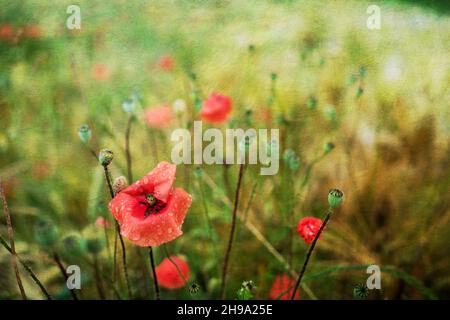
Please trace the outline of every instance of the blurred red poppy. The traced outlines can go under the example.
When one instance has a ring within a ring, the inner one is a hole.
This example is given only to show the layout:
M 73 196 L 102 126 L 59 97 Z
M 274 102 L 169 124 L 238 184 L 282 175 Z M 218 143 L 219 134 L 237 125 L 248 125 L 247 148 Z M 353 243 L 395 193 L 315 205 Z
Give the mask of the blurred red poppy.
M 170 71 L 173 69 L 174 65 L 174 59 L 169 55 L 163 55 L 158 59 L 157 64 L 158 68 L 164 71 Z
M 26 25 L 23 30 L 23 35 L 25 38 L 32 39 L 38 39 L 42 37 L 42 31 L 39 25 L 31 24 L 30 25 Z
M 94 66 L 92 70 L 92 75 L 94 79 L 100 81 L 104 81 L 108 79 L 109 77 L 109 71 L 106 65 L 99 63 L 95 65 Z
M 1 25 L 0 26 L 0 40 L 8 42 L 12 42 L 13 41 L 15 36 L 14 34 L 14 30 L 11 24 L 3 24 Z
M 269 296 L 271 300 L 272 299 L 289 300 L 291 297 L 294 288 L 293 288 L 295 284 L 295 280 L 284 273 L 283 275 L 280 275 L 276 276 L 271 288 Z M 297 291 L 295 295 L 295 299 L 299 299 L 299 292 Z
M 175 179 L 176 165 L 165 162 L 161 162 L 153 170 L 140 180 L 119 192 L 109 204 L 109 210 L 120 225 L 121 234 L 136 245 L 144 247 L 149 246 L 158 246 L 162 244 L 173 240 L 182 235 L 181 227 L 184 221 L 185 216 L 191 204 L 192 200 L 191 195 L 180 188 L 173 188 L 173 184 Z
M 201 119 L 211 123 L 221 123 L 227 121 L 229 115 L 232 110 L 232 102 L 230 97 L 220 94 L 214 93 L 207 98 L 203 103 L 203 106 L 200 113 Z
M 148 108 L 145 112 L 145 119 L 149 127 L 161 129 L 170 126 L 175 117 L 174 116 L 172 109 L 169 105 L 159 105 L 154 107 Z
M 318 218 L 312 217 L 306 217 L 302 219 L 301 219 L 298 224 L 297 229 L 298 234 L 303 238 L 306 244 L 310 244 L 312 242 L 320 228 L 322 224 L 322 220 Z
M 185 286 L 189 278 L 189 274 L 190 270 L 188 265 L 186 261 L 180 257 L 175 256 L 171 256 L 171 262 L 167 257 L 162 261 L 160 265 L 157 266 L 155 271 L 157 276 L 158 282 L 162 287 L 169 289 L 177 289 Z M 176 265 L 175 267 L 174 262 Z
M 95 225 L 101 227 L 106 227 L 106 228 L 110 227 L 111 223 L 103 217 L 98 217 L 96 220 Z

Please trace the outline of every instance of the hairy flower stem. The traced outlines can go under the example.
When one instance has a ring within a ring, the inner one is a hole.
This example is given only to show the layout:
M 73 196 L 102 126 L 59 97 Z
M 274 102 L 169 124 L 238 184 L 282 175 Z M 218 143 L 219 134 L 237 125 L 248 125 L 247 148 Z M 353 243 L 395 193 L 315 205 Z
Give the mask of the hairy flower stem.
M 33 280 L 39 287 L 41 291 L 45 296 L 48 300 L 52 300 L 51 296 L 50 295 L 41 282 L 37 277 L 29 266 L 17 256 L 17 258 L 20 263 L 28 273 Z M 0 242 L 10 254 L 14 254 L 12 250 L 5 239 L 4 238 L 0 236 Z
M 12 256 L 11 257 L 11 262 L 13 266 L 15 273 L 17 283 L 23 300 L 27 300 L 27 296 L 24 289 L 21 279 L 20 274 L 17 263 L 17 254 L 15 249 L 14 234 L 13 230 L 11 217 L 7 203 L 6 198 L 1 180 L 0 183 L 0 195 L 7 224 L 8 235 L 9 239 Z
M 245 164 L 241 164 L 239 170 L 238 180 L 235 195 L 233 211 L 232 215 L 232 219 L 228 244 L 224 260 L 222 272 L 221 286 L 220 295 L 221 299 L 225 299 L 226 279 L 227 273 L 230 255 L 231 253 L 234 236 L 235 230 L 236 228 L 237 212 L 239 200 L 239 193 L 241 185 L 243 174 Z
M 156 272 L 154 260 L 153 248 L 150 246 L 147 248 L 149 249 L 149 253 L 150 263 L 152 271 L 154 284 L 155 294 L 155 298 L 156 300 L 160 300 L 160 294 L 158 282 Z
M 67 282 L 68 278 L 64 265 L 63 265 L 59 256 L 56 252 L 53 252 L 53 258 L 59 269 L 61 274 L 66 282 Z M 79 300 L 75 291 L 75 289 L 70 289 L 70 292 L 72 296 L 73 300 Z
M 126 251 L 125 246 L 122 235 L 121 236 L 120 230 L 120 226 L 116 220 L 116 237 L 117 235 L 120 241 L 122 252 L 122 260 L 125 278 L 127 288 L 129 297 L 131 298 L 132 294 L 130 285 L 129 281 L 126 258 Z M 108 166 L 103 166 L 105 175 L 105 179 L 106 179 L 111 198 L 112 199 L 115 197 L 108 168 Z M 116 259 L 114 257 L 113 267 L 115 271 L 116 269 Z M 115 254 L 114 252 L 114 256 L 116 256 Z
M 186 285 L 188 282 L 186 278 L 181 271 L 179 267 L 173 260 L 171 257 L 170 253 L 169 253 L 166 245 L 164 244 L 163 246 L 164 252 L 169 261 L 174 265 L 178 273 L 185 283 Z
M 132 161 L 131 157 L 129 141 L 130 141 L 131 126 L 132 124 L 133 116 L 131 113 L 128 118 L 128 120 L 125 135 L 125 148 L 127 167 L 127 174 L 128 182 L 131 184 L 133 180 L 132 171 Z
M 299 287 L 307 266 L 312 253 L 314 249 L 318 239 L 328 222 L 330 218 L 332 213 L 333 213 L 332 208 L 329 208 L 326 217 L 323 222 L 319 230 L 316 234 L 310 246 L 308 251 L 304 262 L 293 291 L 290 300 L 294 300 L 296 292 L 297 291 Z

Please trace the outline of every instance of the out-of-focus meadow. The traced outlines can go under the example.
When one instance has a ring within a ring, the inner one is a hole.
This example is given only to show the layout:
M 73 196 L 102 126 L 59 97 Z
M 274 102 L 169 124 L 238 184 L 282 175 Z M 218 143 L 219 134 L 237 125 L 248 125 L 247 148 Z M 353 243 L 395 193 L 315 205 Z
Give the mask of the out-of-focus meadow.
M 226 94 L 234 100 L 231 120 L 222 127 L 280 128 L 280 172 L 275 176 L 260 176 L 258 166 L 247 166 L 244 177 L 239 208 L 242 219 L 251 224 L 251 229 L 239 220 L 228 275 L 227 298 L 234 298 L 243 281 L 252 280 L 256 286 L 253 297 L 267 300 L 275 276 L 286 273 L 295 276 L 302 264 L 307 247 L 296 231 L 297 222 L 304 216 L 322 217 L 327 208 L 327 190 L 336 186 L 345 193 L 345 202 L 336 212 L 316 248 L 299 292 L 301 299 L 352 299 L 354 286 L 367 281 L 366 265 L 376 264 L 382 268 L 382 290 L 370 290 L 369 299 L 426 299 L 450 297 L 450 142 L 450 20 L 446 12 L 435 11 L 406 2 L 381 2 L 381 30 L 369 30 L 366 26 L 368 1 L 81 1 L 81 30 L 66 29 L 67 7 L 72 1 L 0 1 L 0 174 L 13 220 L 17 253 L 27 262 L 55 298 L 70 299 L 70 295 L 49 250 L 36 242 L 35 229 L 41 219 L 50 220 L 58 229 L 57 251 L 65 265 L 78 264 L 82 271 L 82 299 L 98 299 L 99 281 L 109 298 L 114 296 L 108 290 L 112 254 L 106 243 L 97 255 L 72 251 L 67 236 L 104 239 L 104 229 L 96 224 L 98 217 L 114 222 L 107 209 L 108 197 L 102 169 L 78 136 L 78 127 L 86 123 L 93 128 L 92 149 L 108 148 L 116 152 L 111 168 L 113 177 L 127 174 L 124 144 L 128 115 L 121 109 L 123 100 L 133 95 L 138 100 L 130 145 L 135 181 L 147 173 L 163 160 L 170 161 L 172 129 L 188 127 L 198 116 L 195 105 L 214 91 Z M 194 197 L 183 227 L 184 235 L 166 245 L 171 254 L 182 255 L 190 265 L 190 283 L 197 283 L 201 290 L 193 295 L 186 287 L 176 290 L 162 289 L 162 298 L 206 299 L 218 297 L 220 273 L 228 236 L 239 165 L 178 165 L 176 183 Z M 125 240 L 130 280 L 134 298 L 152 298 L 151 273 L 145 252 Z M 144 109 L 156 105 L 175 103 L 177 118 L 169 129 L 149 128 L 143 118 Z M 9 253 L 0 246 L 0 299 L 20 299 Z M 26 272 L 20 271 L 29 298 L 44 298 Z M 213 224 L 211 235 L 203 214 L 207 209 Z M 2 213 L 0 234 L 7 239 L 7 227 Z M 166 256 L 163 248 L 156 248 L 157 264 Z M 335 148 L 326 153 L 323 146 L 331 141 Z M 127 297 L 123 280 L 118 292 Z M 113 241 L 113 227 L 109 228 L 109 246 Z

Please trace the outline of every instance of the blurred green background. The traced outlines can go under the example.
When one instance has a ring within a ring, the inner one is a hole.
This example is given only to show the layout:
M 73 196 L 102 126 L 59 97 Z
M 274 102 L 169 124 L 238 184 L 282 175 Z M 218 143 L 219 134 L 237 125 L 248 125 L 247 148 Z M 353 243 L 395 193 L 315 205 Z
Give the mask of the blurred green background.
M 195 103 L 215 91 L 231 96 L 235 107 L 228 127 L 280 128 L 281 134 L 279 175 L 259 177 L 259 169 L 251 166 L 245 172 L 240 209 L 265 237 L 264 242 L 239 223 L 231 263 L 227 296 L 233 299 L 243 280 L 253 280 L 256 285 L 255 298 L 266 299 L 275 275 L 299 271 L 307 247 L 294 230 L 299 219 L 305 216 L 324 216 L 327 191 L 338 186 L 346 195 L 345 203 L 334 217 L 315 251 L 300 295 L 302 299 L 353 299 L 353 286 L 366 281 L 366 264 L 377 264 L 383 269 L 382 290 L 370 291 L 369 299 L 425 299 L 450 297 L 450 232 L 449 190 L 450 184 L 450 26 L 448 1 L 390 1 L 373 3 L 369 1 L 81 1 L 81 30 L 68 30 L 65 26 L 69 1 L 0 1 L 0 174 L 13 218 L 17 251 L 33 268 L 56 298 L 70 298 L 49 250 L 36 242 L 33 229 L 41 219 L 49 219 L 60 231 L 56 248 L 65 264 L 79 264 L 83 273 L 82 298 L 99 299 L 93 256 L 89 253 L 78 255 L 68 249 L 63 239 L 74 234 L 103 240 L 103 230 L 94 224 L 99 215 L 113 222 L 106 208 L 108 197 L 100 167 L 76 134 L 80 124 L 89 123 L 94 135 L 90 145 L 96 151 L 107 146 L 117 154 L 112 166 L 113 177 L 126 174 L 124 138 L 128 117 L 120 105 L 132 95 L 139 98 L 131 135 L 134 178 L 142 177 L 160 161 L 170 160 L 172 128 L 187 127 L 197 118 Z M 225 250 L 232 210 L 223 204 L 233 198 L 238 166 L 202 166 L 200 176 L 193 165 L 178 166 L 176 185 L 185 188 L 195 199 L 183 227 L 184 235 L 167 246 L 171 253 L 186 256 L 191 269 L 191 281 L 200 284 L 201 292 L 192 296 L 186 289 L 162 291 L 163 298 L 217 299 L 219 272 Z M 130 278 L 136 298 L 153 298 L 146 252 L 127 243 Z M 141 114 L 149 105 L 170 104 L 182 98 L 188 106 L 171 128 L 160 130 L 148 128 Z M 0 248 L 0 298 L 17 299 L 19 295 L 7 251 Z M 366 25 L 368 5 L 377 4 L 381 10 L 381 30 L 369 30 Z M 106 245 L 96 257 L 105 278 L 100 280 L 106 288 L 111 270 L 110 253 Z M 43 298 L 23 271 L 26 292 L 33 298 Z M 203 201 L 215 226 L 211 236 L 206 227 Z M 331 141 L 336 147 L 322 158 L 323 145 Z M 2 214 L 0 235 L 8 237 Z M 295 152 L 296 157 L 282 158 L 288 148 Z M 157 249 L 157 262 L 165 257 L 164 249 Z M 173 62 L 173 68 L 164 67 L 164 57 Z M 276 259 L 268 246 L 280 255 Z M 113 242 L 112 228 L 108 239 Z

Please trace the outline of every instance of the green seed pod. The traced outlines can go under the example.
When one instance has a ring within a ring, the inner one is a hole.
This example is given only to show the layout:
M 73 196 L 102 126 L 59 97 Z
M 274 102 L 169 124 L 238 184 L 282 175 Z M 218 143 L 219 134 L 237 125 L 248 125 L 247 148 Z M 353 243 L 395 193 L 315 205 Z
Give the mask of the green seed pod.
M 363 94 L 364 90 L 362 87 L 358 87 L 356 93 L 356 97 L 358 98 Z
M 279 145 L 278 141 L 274 140 L 271 140 L 266 146 L 266 153 L 268 157 L 271 157 L 273 153 L 274 154 L 279 155 Z
M 90 140 L 92 136 L 92 133 L 90 128 L 89 125 L 85 124 L 84 124 L 80 126 L 78 130 L 78 134 L 80 139 L 83 143 L 88 143 Z
M 192 295 L 197 294 L 200 290 L 200 286 L 196 283 L 192 283 L 189 287 L 189 293 Z
M 116 194 L 125 189 L 128 185 L 127 179 L 123 176 L 118 176 L 120 177 L 115 178 L 113 185 L 113 189 L 115 195 Z
M 194 171 L 194 175 L 198 178 L 201 178 L 203 174 L 202 168 L 199 166 L 197 166 Z
M 333 143 L 329 142 L 325 144 L 324 147 L 324 153 L 327 154 L 331 152 L 335 147 L 335 145 Z
M 134 101 L 135 100 L 127 98 L 129 99 L 125 99 L 122 104 L 122 109 L 127 113 L 132 113 L 134 111 L 135 107 Z
M 308 109 L 313 110 L 315 110 L 317 105 L 317 98 L 316 100 L 315 96 L 311 96 L 308 98 L 307 105 Z
M 47 247 L 51 247 L 55 245 L 58 239 L 58 231 L 55 225 L 49 220 L 40 220 L 35 224 L 34 229 L 34 233 L 37 244 L 38 243 L 43 246 Z
M 359 284 L 355 286 L 353 290 L 353 295 L 354 299 L 361 300 L 363 300 L 367 298 L 369 294 L 369 290 L 365 284 Z
M 337 114 L 336 110 L 334 106 L 333 106 L 330 105 L 325 108 L 324 113 L 325 116 L 328 121 L 336 121 L 337 119 Z
M 283 159 L 287 167 L 294 171 L 298 170 L 300 167 L 300 162 L 298 157 L 292 149 L 286 149 L 283 155 Z
M 104 243 L 101 239 L 97 238 L 93 237 L 95 238 L 90 238 L 86 240 L 86 245 L 88 252 L 90 252 L 92 254 L 96 254 L 100 253 L 103 249 L 104 247 Z
M 271 75 L 270 76 L 272 81 L 276 81 L 277 79 L 277 74 L 275 73 L 271 73 Z
M 338 189 L 331 189 L 328 194 L 328 202 L 330 207 L 333 208 L 337 207 L 342 203 L 344 195 L 343 192 Z
M 102 166 L 108 166 L 112 161 L 114 157 L 114 154 L 111 150 L 107 149 L 102 149 L 99 154 L 99 161 Z
M 62 240 L 62 244 L 65 252 L 70 252 L 71 256 L 72 255 L 80 256 L 85 253 L 86 249 L 86 244 L 84 240 L 80 236 L 76 235 L 67 235 L 69 236 L 65 236 Z

